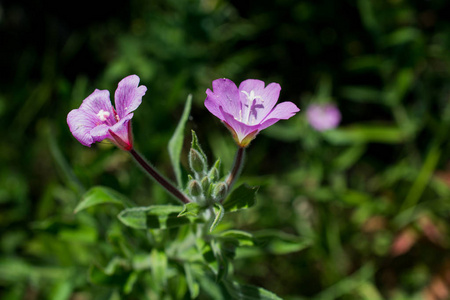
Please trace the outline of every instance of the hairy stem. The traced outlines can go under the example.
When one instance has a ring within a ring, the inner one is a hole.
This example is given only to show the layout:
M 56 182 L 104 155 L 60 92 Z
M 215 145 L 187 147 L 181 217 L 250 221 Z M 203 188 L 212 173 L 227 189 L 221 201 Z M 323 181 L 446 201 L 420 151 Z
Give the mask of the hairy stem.
M 150 176 L 152 178 L 163 187 L 172 195 L 177 199 L 184 203 L 193 202 L 189 198 L 164 177 L 152 166 L 137 152 L 133 149 L 129 150 L 129 152 L 133 157 L 142 167 Z

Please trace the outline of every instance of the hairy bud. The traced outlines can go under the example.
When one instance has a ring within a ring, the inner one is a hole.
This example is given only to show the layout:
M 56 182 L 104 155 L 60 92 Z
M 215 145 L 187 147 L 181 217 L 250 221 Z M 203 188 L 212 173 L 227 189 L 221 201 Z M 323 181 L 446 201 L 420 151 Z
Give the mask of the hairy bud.
M 216 201 L 219 201 L 226 197 L 228 191 L 228 187 L 226 183 L 222 182 L 218 182 L 214 187 L 213 192 L 213 196 Z
M 198 181 L 196 180 L 190 180 L 188 184 L 188 190 L 190 195 L 194 197 L 196 197 L 202 195 L 203 191 L 202 187 Z
M 200 153 L 200 152 L 192 148 L 190 149 L 189 158 L 189 163 L 190 167 L 193 172 L 201 174 L 205 172 L 207 168 L 207 163 L 203 156 Z

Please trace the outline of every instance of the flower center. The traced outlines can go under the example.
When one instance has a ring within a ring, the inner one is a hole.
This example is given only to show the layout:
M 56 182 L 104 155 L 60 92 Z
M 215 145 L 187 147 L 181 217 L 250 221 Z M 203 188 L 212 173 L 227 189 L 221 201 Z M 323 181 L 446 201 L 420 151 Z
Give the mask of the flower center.
M 260 96 L 256 96 L 254 90 L 251 90 L 250 93 L 249 93 L 245 91 L 240 91 L 245 94 L 246 98 L 246 103 L 241 103 L 241 108 L 239 112 L 239 119 L 235 118 L 235 119 L 248 125 L 253 125 L 256 123 L 257 117 L 257 111 L 256 109 L 264 108 L 264 99 Z M 260 101 L 260 103 L 257 103 L 258 98 Z
M 103 122 L 107 120 L 107 119 L 110 115 L 110 113 L 101 109 L 97 114 L 98 118 L 102 121 L 103 121 Z

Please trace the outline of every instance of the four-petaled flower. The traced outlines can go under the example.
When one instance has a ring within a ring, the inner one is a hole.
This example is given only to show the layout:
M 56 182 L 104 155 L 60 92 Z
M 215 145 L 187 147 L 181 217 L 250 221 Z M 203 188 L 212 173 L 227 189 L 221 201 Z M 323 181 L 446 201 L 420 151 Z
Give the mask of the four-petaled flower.
M 67 122 L 74 137 L 82 144 L 90 147 L 91 144 L 105 139 L 109 139 L 121 149 L 128 151 L 133 149 L 131 127 L 131 120 L 133 116 L 133 111 L 141 104 L 143 96 L 147 89 L 145 86 L 138 86 L 140 80 L 138 76 L 134 75 L 130 75 L 119 82 L 118 87 L 115 92 L 115 110 L 111 103 L 109 91 L 96 89 L 93 93 L 84 100 L 79 109 L 75 109 L 70 112 L 67 117 Z
M 333 104 L 327 104 L 321 105 L 315 104 L 311 104 L 307 109 L 307 119 L 309 123 L 312 127 L 318 131 L 322 131 L 335 128 L 338 126 L 341 120 L 341 114 L 338 108 Z
M 206 95 L 205 106 L 211 113 L 220 119 L 231 132 L 235 140 L 240 147 L 246 147 L 255 137 L 260 131 L 272 125 L 281 119 L 288 119 L 300 110 L 296 105 L 291 102 L 284 102 L 275 106 L 278 100 L 281 88 L 279 84 L 275 83 L 271 83 L 265 87 L 265 82 L 254 79 L 248 79 L 244 81 L 237 87 L 233 81 L 224 78 L 215 80 L 212 82 L 213 91 L 207 88 Z

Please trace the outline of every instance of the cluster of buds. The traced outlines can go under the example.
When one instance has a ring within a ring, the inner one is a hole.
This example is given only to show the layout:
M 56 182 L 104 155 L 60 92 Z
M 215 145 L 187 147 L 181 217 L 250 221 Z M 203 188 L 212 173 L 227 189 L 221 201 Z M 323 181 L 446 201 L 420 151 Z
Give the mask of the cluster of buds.
M 189 154 L 189 165 L 193 175 L 188 175 L 189 180 L 187 185 L 186 192 L 194 201 L 203 206 L 210 206 L 217 202 L 222 202 L 228 193 L 228 184 L 220 178 L 220 159 L 217 160 L 213 166 L 209 169 L 206 155 L 205 154 L 198 143 L 197 137 L 194 131 L 192 131 L 192 142 Z

